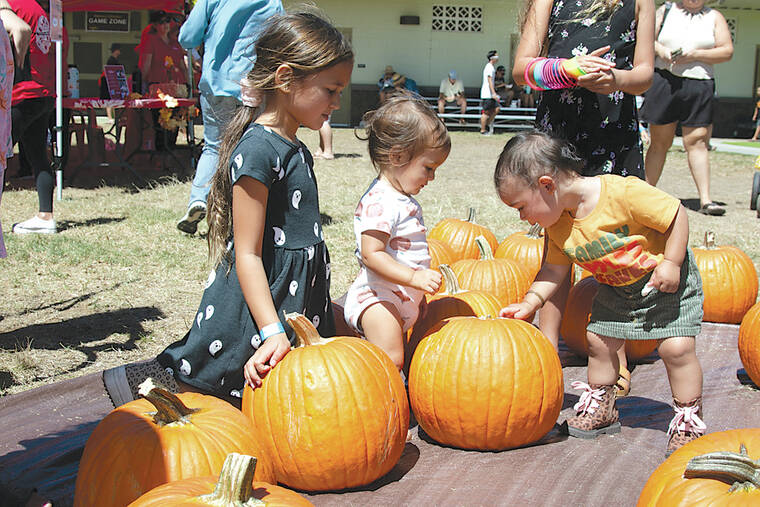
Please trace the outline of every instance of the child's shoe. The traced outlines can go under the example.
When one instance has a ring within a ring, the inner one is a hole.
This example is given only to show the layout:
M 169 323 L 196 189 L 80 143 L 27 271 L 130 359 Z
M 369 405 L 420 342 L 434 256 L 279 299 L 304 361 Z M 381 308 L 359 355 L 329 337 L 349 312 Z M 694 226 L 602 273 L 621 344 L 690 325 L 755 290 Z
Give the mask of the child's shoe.
M 687 443 L 700 437 L 705 433 L 706 426 L 702 419 L 702 397 L 700 396 L 687 403 L 682 403 L 674 398 L 674 405 L 675 415 L 669 425 L 668 431 L 669 439 L 666 450 L 666 457 L 679 448 Z
M 590 385 L 576 380 L 570 385 L 575 389 L 583 389 L 579 402 L 574 405 L 577 414 L 567 420 L 568 435 L 585 439 L 591 439 L 601 434 L 608 434 L 619 433 L 621 429 L 618 411 L 615 406 L 615 385 Z
M 46 219 L 40 218 L 37 214 L 33 217 L 25 221 L 13 225 L 12 232 L 18 234 L 53 234 L 57 232 L 56 222 L 52 219 Z

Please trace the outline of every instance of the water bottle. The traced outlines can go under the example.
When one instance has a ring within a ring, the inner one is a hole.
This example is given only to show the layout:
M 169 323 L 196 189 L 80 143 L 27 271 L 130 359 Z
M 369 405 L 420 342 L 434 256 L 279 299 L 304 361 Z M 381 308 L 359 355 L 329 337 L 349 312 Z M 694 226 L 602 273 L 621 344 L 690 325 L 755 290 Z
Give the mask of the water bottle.
M 75 64 L 70 64 L 68 67 L 67 88 L 69 97 L 74 98 L 79 98 L 79 70 Z

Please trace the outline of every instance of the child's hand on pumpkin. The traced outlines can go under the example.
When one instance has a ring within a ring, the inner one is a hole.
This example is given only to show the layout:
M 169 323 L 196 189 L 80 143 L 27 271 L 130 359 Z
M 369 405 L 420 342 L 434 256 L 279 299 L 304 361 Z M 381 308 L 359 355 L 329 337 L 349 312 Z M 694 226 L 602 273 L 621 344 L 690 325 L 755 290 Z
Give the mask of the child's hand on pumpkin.
M 511 318 L 523 320 L 527 320 L 532 317 L 536 309 L 533 305 L 527 302 L 523 301 L 524 302 L 511 304 L 501 309 L 499 313 L 499 317 L 506 318 Z
M 410 286 L 417 289 L 425 292 L 428 294 L 433 294 L 437 292 L 440 287 L 442 279 L 442 276 L 440 272 L 436 270 L 426 269 L 415 270 L 410 281 Z
M 263 378 L 290 350 L 290 343 L 285 333 L 279 333 L 279 334 L 271 336 L 263 342 L 250 359 L 246 363 L 244 367 L 244 376 L 247 384 L 254 389 L 261 387 Z
M 662 292 L 673 293 L 678 289 L 680 282 L 680 274 L 681 266 L 667 259 L 663 259 L 654 270 L 649 282 L 648 282 L 647 286 L 651 286 Z

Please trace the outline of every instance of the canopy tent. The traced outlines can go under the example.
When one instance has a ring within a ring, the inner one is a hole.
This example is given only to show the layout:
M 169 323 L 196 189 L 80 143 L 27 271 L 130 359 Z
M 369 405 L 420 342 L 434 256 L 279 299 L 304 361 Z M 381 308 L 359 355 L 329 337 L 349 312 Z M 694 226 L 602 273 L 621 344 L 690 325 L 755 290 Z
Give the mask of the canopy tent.
M 84 11 L 121 11 L 144 10 L 169 10 L 178 12 L 182 12 L 184 5 L 184 0 L 131 0 L 128 2 L 121 0 L 63 0 L 63 12 Z

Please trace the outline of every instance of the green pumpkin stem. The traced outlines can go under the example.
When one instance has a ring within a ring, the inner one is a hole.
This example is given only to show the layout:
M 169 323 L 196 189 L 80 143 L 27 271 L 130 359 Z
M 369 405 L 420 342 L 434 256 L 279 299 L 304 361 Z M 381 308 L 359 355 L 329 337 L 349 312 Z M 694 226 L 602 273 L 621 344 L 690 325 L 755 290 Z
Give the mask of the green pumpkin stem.
M 528 237 L 532 239 L 536 239 L 541 238 L 541 236 L 542 228 L 540 224 L 536 223 L 536 224 L 530 226 L 527 236 Z
M 690 459 L 684 473 L 684 477 L 688 479 L 697 478 L 704 478 L 718 480 L 731 485 L 730 492 L 742 489 L 747 490 L 760 489 L 760 460 L 752 460 L 748 455 L 746 448 L 742 443 L 739 453 L 720 451 L 697 456 Z
M 188 416 L 200 410 L 187 407 L 180 399 L 179 397 L 167 390 L 156 386 L 152 378 L 148 377 L 144 382 L 140 384 L 138 394 L 152 404 L 157 409 L 153 419 L 155 424 L 162 426 L 174 423 L 186 423 L 190 421 Z
M 307 317 L 302 314 L 294 312 L 285 314 L 286 321 L 294 330 L 297 338 L 299 347 L 304 346 L 320 345 L 329 342 L 330 340 L 321 337 L 311 321 Z
M 468 211 L 468 217 L 466 220 L 467 222 L 474 223 L 475 218 L 476 210 L 474 207 L 470 207 Z
M 437 267 L 441 273 L 444 280 L 445 288 L 445 292 L 442 294 L 449 295 L 456 295 L 462 291 L 457 278 L 455 274 L 449 265 L 445 264 L 442 264 Z
M 704 247 L 707 249 L 714 249 L 718 247 L 716 247 L 715 238 L 715 233 L 712 231 L 707 231 L 706 233 L 705 231 Z
M 215 505 L 227 507 L 249 507 L 265 505 L 267 504 L 263 501 L 254 497 L 253 480 L 257 461 L 255 457 L 232 452 L 226 458 L 215 489 L 212 493 L 197 497 L 198 500 L 210 505 Z
M 492 249 L 490 245 L 485 237 L 481 235 L 474 238 L 480 252 L 480 260 L 490 260 L 494 259 Z

